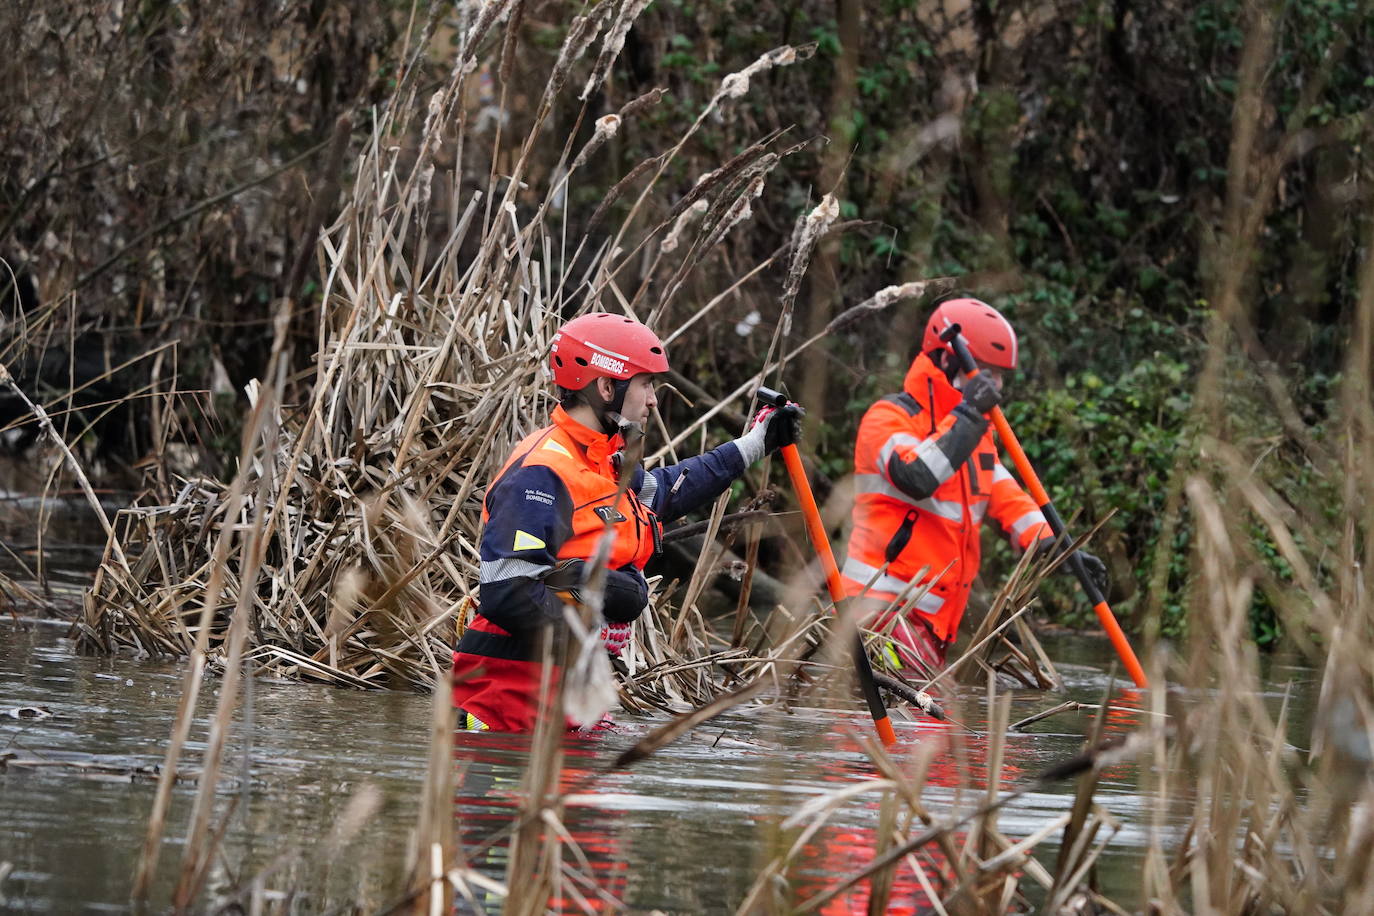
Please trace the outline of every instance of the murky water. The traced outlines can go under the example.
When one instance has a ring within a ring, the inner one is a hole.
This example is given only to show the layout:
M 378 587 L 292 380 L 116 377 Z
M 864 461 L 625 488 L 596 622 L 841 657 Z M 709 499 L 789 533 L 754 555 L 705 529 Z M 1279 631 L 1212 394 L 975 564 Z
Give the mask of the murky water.
M 183 675 L 180 664 L 78 657 L 59 626 L 0 621 L 0 860 L 2 909 L 50 913 L 124 911 Z M 600 889 L 635 912 L 712 913 L 733 911 L 778 843 L 776 825 L 811 799 L 875 775 L 854 738 L 868 730 L 863 715 L 799 709 L 789 716 L 727 715 L 626 771 L 601 773 L 606 762 L 646 733 L 656 720 L 621 716 L 622 733 L 574 740 L 568 754 L 563 784 L 577 792 L 565 820 L 593 867 Z M 253 688 L 251 728 L 237 728 L 221 802 L 233 806 L 221 859 L 210 882 L 217 895 L 258 878 L 263 891 L 293 890 L 297 912 L 321 912 L 359 902 L 368 910 L 384 907 L 398 895 L 425 767 L 430 698 L 406 693 L 369 693 L 259 680 Z M 524 741 L 508 736 L 464 733 L 455 740 L 460 787 L 454 808 L 469 861 L 494 880 L 503 878 L 506 827 L 519 785 Z M 872 793 L 856 797 L 808 843 L 791 878 L 801 899 L 866 864 L 872 853 L 879 801 Z M 1099 871 L 1099 889 L 1112 899 L 1131 906 L 1150 819 L 1148 802 L 1137 793 L 1138 765 L 1122 765 L 1108 771 L 1097 797 L 1122 824 Z M 1004 788 L 1080 750 L 1091 713 L 1065 712 L 1008 737 L 1001 779 Z M 1017 693 L 1012 722 L 1070 699 L 1097 703 L 1108 686 L 1109 648 L 1098 640 L 1064 638 L 1050 644 L 1068 682 L 1067 694 Z M 969 809 L 986 779 L 986 740 L 971 737 L 962 753 L 937 755 L 924 797 L 932 810 Z M 1000 826 L 1012 838 L 1025 836 L 1068 808 L 1071 783 L 1027 796 L 1002 812 Z M 154 900 L 167 901 L 179 865 L 194 783 L 177 786 Z M 948 743 L 951 726 L 926 721 L 899 723 L 899 758 L 909 763 L 918 743 Z M 374 793 L 380 807 L 352 836 L 333 835 L 349 802 L 361 792 Z M 188 768 L 195 771 L 214 698 L 212 679 L 189 746 Z M 910 872 L 898 876 L 892 912 L 912 912 L 921 895 Z M 959 697 L 959 713 L 979 730 L 986 710 L 981 692 L 970 690 Z M 861 887 L 824 912 L 862 912 L 866 891 Z M 1306 672 L 1276 671 L 1276 681 L 1297 680 L 1305 697 Z M 40 707 L 50 718 L 11 718 L 21 707 Z M 1140 714 L 1119 713 L 1109 728 L 1131 728 Z M 1113 703 L 1139 703 L 1133 691 L 1117 691 Z

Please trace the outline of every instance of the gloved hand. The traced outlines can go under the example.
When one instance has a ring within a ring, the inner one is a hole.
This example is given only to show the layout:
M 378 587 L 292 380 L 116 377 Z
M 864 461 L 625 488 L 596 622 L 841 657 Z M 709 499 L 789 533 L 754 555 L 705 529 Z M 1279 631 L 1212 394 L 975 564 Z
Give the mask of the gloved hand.
M 601 637 L 606 649 L 611 655 L 619 656 L 631 638 L 632 628 L 632 623 L 611 623 L 602 628 Z
M 799 405 L 790 403 L 779 409 L 768 405 L 759 411 L 745 436 L 734 440 L 741 453 L 746 465 L 752 464 L 766 455 L 770 455 L 786 445 L 794 444 L 799 440 L 801 432 L 801 418 L 805 413 Z
M 1081 549 L 1074 552 L 1083 563 L 1089 577 L 1103 595 L 1107 593 L 1109 586 L 1109 579 L 1105 563 L 1093 554 Z M 1037 542 L 1035 546 L 1037 551 L 1042 554 L 1052 554 L 1055 550 L 1056 538 L 1044 538 Z M 1060 565 L 1059 571 L 1068 575 L 1074 575 L 1072 562 L 1070 558 Z
M 980 417 L 986 414 L 1001 403 L 1001 396 L 996 384 L 988 373 L 980 372 L 972 377 L 963 379 L 963 397 L 959 407 Z
M 1107 594 L 1110 584 L 1106 565 L 1100 558 L 1082 549 L 1075 552 L 1084 565 L 1089 577 L 1103 595 Z M 1066 568 L 1072 569 L 1066 565 Z
M 613 624 L 629 624 L 639 617 L 647 605 L 649 599 L 648 586 L 641 572 L 630 564 L 620 569 L 608 570 L 606 580 L 603 613 L 606 619 Z

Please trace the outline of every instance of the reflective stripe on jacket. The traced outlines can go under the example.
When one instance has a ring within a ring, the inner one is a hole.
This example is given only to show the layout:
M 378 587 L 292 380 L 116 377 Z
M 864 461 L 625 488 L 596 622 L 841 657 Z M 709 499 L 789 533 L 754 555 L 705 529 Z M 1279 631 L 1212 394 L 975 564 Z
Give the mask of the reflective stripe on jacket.
M 955 638 L 980 561 L 979 535 L 984 518 L 991 517 L 1021 550 L 1043 536 L 1044 516 L 1001 464 L 989 423 L 956 410 L 963 396 L 924 353 L 914 360 L 905 378 L 902 393 L 886 397 L 871 406 L 861 421 L 855 451 L 856 493 L 848 555 L 840 571 L 848 594 L 892 601 L 905 590 L 914 591 L 931 582 L 930 592 L 912 604 L 941 639 Z

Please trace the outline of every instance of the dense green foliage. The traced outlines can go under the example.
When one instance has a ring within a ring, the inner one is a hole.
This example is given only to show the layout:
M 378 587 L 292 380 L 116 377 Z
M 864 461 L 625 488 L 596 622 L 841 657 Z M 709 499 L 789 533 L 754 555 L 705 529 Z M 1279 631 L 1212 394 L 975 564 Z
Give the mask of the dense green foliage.
M 846 237 L 829 264 L 835 275 L 810 302 L 812 328 L 885 283 L 947 275 L 1003 308 L 1024 336 L 1023 369 L 1013 383 L 1008 415 L 1065 514 L 1080 512 L 1079 530 L 1115 510 L 1094 546 L 1110 560 L 1117 609 L 1161 608 L 1163 634 L 1181 631 L 1189 558 L 1187 517 L 1169 519 L 1171 485 L 1199 464 L 1199 424 L 1191 397 L 1205 353 L 1227 184 L 1242 45 L 1256 15 L 1239 4 L 972 4 L 963 18 L 942 23 L 922 4 L 894 1 L 873 7 L 679 2 L 652 9 L 675 51 L 650 78 L 669 81 L 685 107 L 708 90 L 720 59 L 749 59 L 776 38 L 817 41 L 823 66 L 776 76 L 776 89 L 756 99 L 752 114 L 762 128 L 795 125 L 800 140 L 826 135 L 830 144 L 810 143 L 772 198 L 784 213 L 836 180 L 848 214 L 880 223 Z M 1369 233 L 1367 194 L 1352 189 L 1367 172 L 1359 141 L 1367 137 L 1374 78 L 1360 49 L 1374 34 L 1364 3 L 1295 3 L 1279 9 L 1272 67 L 1266 72 L 1256 158 L 1275 157 L 1276 195 L 1244 282 L 1249 358 L 1232 359 L 1235 436 L 1241 442 L 1281 444 L 1286 435 L 1257 389 L 1261 370 L 1278 373 L 1313 436 L 1321 437 L 1354 308 L 1360 241 Z M 870 320 L 809 366 L 839 384 L 808 392 L 828 407 L 813 445 L 828 474 L 844 473 L 857 417 L 874 396 L 897 388 L 924 310 Z M 1270 448 L 1266 471 L 1280 491 L 1297 499 L 1336 499 L 1311 487 L 1315 475 L 1300 448 Z M 696 367 L 704 373 L 741 348 L 725 326 Z M 1277 639 L 1262 591 L 1256 600 L 1255 635 L 1264 644 Z M 1066 586 L 1053 603 L 1070 620 L 1087 611 Z M 942 116 L 957 116 L 960 131 L 951 143 L 937 140 Z M 1006 570 L 1005 548 L 994 550 L 991 572 Z M 1283 564 L 1254 530 L 1280 579 Z M 732 317 L 767 305 L 741 300 Z M 756 343 L 742 362 L 761 358 Z
M 678 195 L 731 155 L 779 130 L 770 148 L 782 155 L 748 221 L 684 285 L 661 322 L 670 329 L 788 241 L 795 220 L 828 191 L 840 198 L 842 219 L 865 221 L 821 243 L 797 305 L 795 342 L 884 285 L 942 276 L 1004 308 L 1024 337 L 1024 365 L 1012 384 L 1008 414 L 1064 512 L 1083 527 L 1115 510 L 1096 544 L 1115 573 L 1114 600 L 1125 610 L 1162 609 L 1162 633 L 1181 630 L 1189 524 L 1179 513 L 1179 470 L 1204 466 L 1194 390 L 1209 346 L 1227 346 L 1230 439 L 1254 444 L 1275 487 L 1293 499 L 1337 499 L 1296 437 L 1322 438 L 1344 353 L 1368 223 L 1368 115 L 1374 102 L 1374 26 L 1363 1 L 1303 0 L 1286 4 L 1089 2 L 928 4 L 906 0 L 775 3 L 771 0 L 658 0 L 638 19 L 612 76 L 580 123 L 573 107 L 558 116 L 584 140 L 594 119 L 659 86 L 669 93 L 624 128 L 568 194 L 568 238 L 576 238 L 609 186 L 670 146 L 730 74 L 779 44 L 815 43 L 811 61 L 765 73 L 747 96 L 710 119 L 670 168 Z M 227 4 L 211 17 L 176 4 L 74 5 L 55 1 L 15 5 L 5 31 L 23 38 L 4 64 L 10 92 L 0 104 L 0 249 L 39 304 L 61 306 L 42 339 L 12 334 L 3 359 L 11 363 L 62 338 L 90 334 L 124 357 L 179 338 L 179 389 L 210 389 L 215 365 L 238 387 L 261 370 L 269 303 L 287 295 L 309 304 L 318 279 L 309 253 L 316 228 L 331 219 L 346 181 L 326 164 L 329 139 L 338 128 L 354 150 L 367 141 L 368 109 L 397 78 L 418 78 L 399 63 L 422 24 L 379 4 L 307 5 L 274 19 L 249 4 Z M 897 388 L 929 303 L 908 302 L 828 336 L 784 377 L 812 411 L 807 446 L 830 477 L 847 472 L 858 415 L 874 397 Z M 761 365 L 779 310 L 781 263 L 743 285 L 674 347 L 676 366 L 709 392 L 732 390 Z M 526 46 L 508 65 L 508 132 L 515 137 L 533 102 L 520 87 L 543 83 L 569 15 L 559 4 L 530 4 L 519 26 Z M 1247 93 L 1242 56 L 1266 10 L 1274 14 L 1272 48 L 1264 44 L 1254 144 L 1238 146 L 1235 125 Z M 197 399 L 184 399 L 174 438 L 233 443 L 203 424 Z M 1208 335 L 1213 303 L 1235 273 L 1242 309 L 1225 315 L 1229 336 Z M 448 72 L 446 7 L 428 28 L 433 75 Z M 58 93 L 36 74 L 70 73 L 73 56 L 106 64 Z M 499 104 L 500 71 L 477 74 L 474 112 Z M 308 366 L 317 322 L 307 310 L 297 313 L 298 364 Z M 1277 376 L 1303 430 L 1274 419 L 1283 409 L 1259 380 Z M 499 160 L 469 168 L 464 193 L 483 186 Z M 1258 597 L 1255 633 L 1263 643 L 1278 638 Z M 1067 589 L 1052 604 L 1068 620 L 1084 610 Z M 130 392 L 148 383 L 147 363 L 128 371 Z M 547 173 L 557 159 L 561 137 L 539 156 Z M 735 328 L 754 311 L 763 319 L 751 334 Z M 645 216 L 656 221 L 674 201 L 656 200 Z M 275 176 L 272 170 L 315 148 L 304 162 Z M 487 146 L 490 123 L 466 142 Z M 673 404 L 670 426 L 690 412 Z

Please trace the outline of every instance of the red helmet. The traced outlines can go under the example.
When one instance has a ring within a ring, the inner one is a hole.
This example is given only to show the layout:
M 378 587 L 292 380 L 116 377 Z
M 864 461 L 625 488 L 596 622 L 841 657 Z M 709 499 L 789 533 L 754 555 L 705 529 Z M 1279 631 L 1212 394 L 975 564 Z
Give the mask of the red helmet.
M 571 320 L 554 335 L 550 356 L 550 366 L 555 383 L 563 389 L 580 390 L 599 376 L 626 381 L 637 374 L 666 372 L 669 366 L 662 342 L 649 328 L 637 320 L 621 315 L 604 312 L 593 312 Z
M 935 310 L 928 321 L 921 349 L 927 353 L 942 349 L 952 349 L 939 337 L 952 323 L 958 325 L 972 355 L 979 361 L 1008 370 L 1017 368 L 1018 346 L 1015 332 L 1010 323 L 995 309 L 982 301 L 970 297 L 944 301 Z

